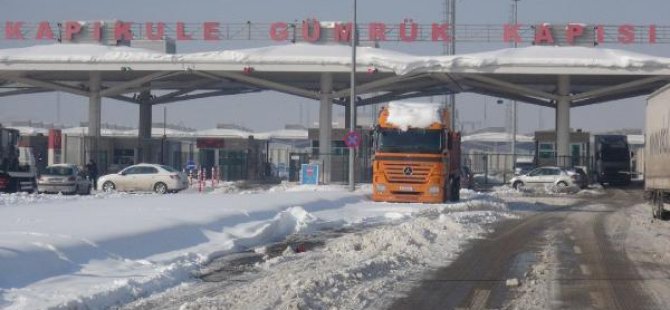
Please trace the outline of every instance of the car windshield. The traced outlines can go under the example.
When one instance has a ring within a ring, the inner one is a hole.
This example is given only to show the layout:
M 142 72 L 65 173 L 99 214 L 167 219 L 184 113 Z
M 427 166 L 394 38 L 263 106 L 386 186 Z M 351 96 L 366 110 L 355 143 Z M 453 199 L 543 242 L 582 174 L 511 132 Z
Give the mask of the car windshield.
M 62 166 L 51 166 L 46 168 L 43 174 L 45 175 L 62 176 L 67 176 L 72 175 L 74 170 L 72 167 Z
M 410 129 L 406 131 L 391 129 L 382 129 L 376 133 L 376 150 L 385 152 L 402 153 L 440 153 L 443 145 L 443 136 L 441 130 Z

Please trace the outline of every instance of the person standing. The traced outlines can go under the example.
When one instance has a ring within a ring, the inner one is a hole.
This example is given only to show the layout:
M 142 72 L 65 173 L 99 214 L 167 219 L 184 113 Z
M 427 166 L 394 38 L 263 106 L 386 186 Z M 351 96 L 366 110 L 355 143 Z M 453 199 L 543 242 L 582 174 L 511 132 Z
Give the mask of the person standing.
M 93 188 L 97 190 L 97 186 L 98 170 L 97 166 L 94 160 L 90 159 L 89 162 L 86 166 L 87 171 L 90 178 L 93 183 Z

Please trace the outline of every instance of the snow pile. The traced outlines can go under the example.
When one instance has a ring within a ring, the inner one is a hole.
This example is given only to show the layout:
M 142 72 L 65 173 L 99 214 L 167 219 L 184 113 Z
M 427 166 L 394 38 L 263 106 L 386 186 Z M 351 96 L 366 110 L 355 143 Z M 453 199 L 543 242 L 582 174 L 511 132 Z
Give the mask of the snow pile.
M 670 58 L 657 57 L 629 51 L 611 49 L 574 46 L 557 47 L 553 46 L 530 46 L 522 48 L 510 48 L 487 52 L 466 54 L 451 56 L 433 57 L 433 67 L 438 66 L 445 68 L 458 68 L 462 69 L 469 68 L 514 67 L 554 67 L 561 68 L 570 67 L 603 68 L 632 70 L 653 69 L 667 69 L 670 65 Z
M 481 225 L 499 220 L 502 214 L 489 211 L 454 213 L 438 207 L 423 211 L 420 215 L 398 225 L 387 225 L 361 233 L 349 234 L 327 242 L 324 248 L 302 253 L 287 252 L 283 255 L 266 261 L 257 266 L 262 271 L 253 281 L 241 281 L 218 296 L 201 297 L 196 300 L 182 304 L 180 309 L 352 309 L 383 308 L 393 300 L 394 295 L 406 288 L 409 279 L 421 276 L 422 272 L 442 266 L 451 259 L 455 258 L 465 242 L 478 237 L 485 231 Z
M 439 104 L 427 103 L 395 102 L 390 102 L 388 106 L 389 112 L 387 122 L 405 131 L 410 127 L 417 128 L 426 128 L 435 123 L 441 123 L 440 109 L 441 107 Z
M 172 61 L 174 56 L 145 49 L 120 46 L 109 46 L 98 44 L 52 44 L 48 45 L 37 45 L 29 47 L 18 48 L 0 49 L 0 62 L 56 61 L 67 62 L 86 62 L 93 63 L 98 62 L 121 61 L 144 61 L 167 62 Z
M 281 66 L 272 68 L 273 71 L 294 66 L 308 66 L 300 69 L 291 70 L 322 71 L 312 66 L 330 66 L 351 67 L 350 47 L 342 45 L 320 45 L 304 43 L 265 46 L 260 48 L 177 54 L 159 53 L 139 48 L 108 46 L 92 44 L 62 44 L 40 45 L 22 48 L 0 49 L 0 66 L 41 63 L 53 63 L 65 66 L 71 63 L 87 63 L 110 64 L 133 67 L 139 63 L 144 70 L 167 70 L 166 67 L 195 69 L 219 67 L 225 70 L 239 70 L 243 66 L 249 66 L 261 69 L 265 66 Z M 357 66 L 377 69 L 383 72 L 392 72 L 398 75 L 415 74 L 427 72 L 461 72 L 473 70 L 490 72 L 499 68 L 509 69 L 518 72 L 526 72 L 530 69 L 540 67 L 562 70 L 566 68 L 603 69 L 611 71 L 635 71 L 652 72 L 670 68 L 670 59 L 621 50 L 580 47 L 532 46 L 512 49 L 505 49 L 481 53 L 461 54 L 450 56 L 419 56 L 371 47 L 357 47 Z
M 505 205 L 481 196 L 462 203 L 438 205 L 376 203 L 368 200 L 369 185 L 350 192 L 343 186 L 293 186 L 286 184 L 274 191 L 256 192 L 245 195 L 222 193 L 218 195 L 193 192 L 166 195 L 108 194 L 77 196 L 12 194 L 0 197 L 0 308 L 17 309 L 38 309 L 52 307 L 79 308 L 108 308 L 147 296 L 193 279 L 196 272 L 213 258 L 279 241 L 290 235 L 358 225 L 383 225 L 426 217 L 393 233 L 395 225 L 374 238 L 386 238 L 376 241 L 359 240 L 371 251 L 362 251 L 366 256 L 343 260 L 351 262 L 368 257 L 372 260 L 375 252 L 380 252 L 393 235 L 399 238 L 389 254 L 373 259 L 386 266 L 409 265 L 415 257 L 425 254 L 423 246 L 432 242 L 419 239 L 425 231 L 427 236 L 440 235 L 434 240 L 443 240 L 441 251 L 454 249 L 455 245 L 479 233 L 478 223 L 496 220 L 507 209 Z M 351 274 L 367 274 L 374 271 L 359 261 L 351 266 Z M 416 248 L 410 243 L 410 256 L 405 257 L 400 245 L 408 243 L 411 237 L 422 246 Z M 335 277 L 335 263 L 317 263 L 327 269 L 323 276 Z M 341 245 L 334 248 L 334 255 L 345 255 Z M 416 267 L 431 265 L 433 257 Z M 460 230 L 454 222 L 471 228 Z M 288 256 L 271 264 L 280 265 Z M 307 291 L 315 288 L 304 282 Z M 447 227 L 448 233 L 440 232 L 441 227 Z M 457 212 L 440 216 L 440 212 Z M 307 271 L 304 265 L 294 267 Z M 398 257 L 398 263 L 393 263 L 393 257 Z

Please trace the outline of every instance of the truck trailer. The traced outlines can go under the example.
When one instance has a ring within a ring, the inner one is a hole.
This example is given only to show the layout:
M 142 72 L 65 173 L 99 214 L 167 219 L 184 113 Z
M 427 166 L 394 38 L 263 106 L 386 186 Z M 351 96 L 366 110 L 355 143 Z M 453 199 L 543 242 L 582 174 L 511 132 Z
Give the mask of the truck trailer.
M 377 125 L 374 132 L 373 187 L 372 200 L 377 201 L 402 202 L 439 203 L 459 200 L 460 182 L 460 133 L 450 130 L 448 112 L 438 105 L 417 103 L 393 102 L 381 109 Z
M 652 214 L 653 218 L 662 218 L 664 210 L 664 204 L 670 196 L 670 85 L 668 85 L 649 96 L 646 107 L 645 144 L 644 156 L 645 156 L 644 174 L 645 178 L 645 196 L 651 204 Z

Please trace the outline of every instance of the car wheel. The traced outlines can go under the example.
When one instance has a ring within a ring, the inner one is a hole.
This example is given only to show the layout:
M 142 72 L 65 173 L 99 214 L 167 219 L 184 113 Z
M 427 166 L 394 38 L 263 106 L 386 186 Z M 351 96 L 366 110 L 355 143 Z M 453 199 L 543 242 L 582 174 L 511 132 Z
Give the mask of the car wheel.
M 72 195 L 76 195 L 80 194 L 79 190 L 79 187 L 80 186 L 76 185 L 73 191 L 74 192 L 68 193 Z
M 166 184 L 161 182 L 157 183 L 156 183 L 154 187 L 154 192 L 158 193 L 159 194 L 164 194 L 168 192 L 168 189 Z
M 115 184 L 113 182 L 109 181 L 108 181 L 103 184 L 102 189 L 105 192 L 111 192 L 115 190 Z
M 515 181 L 517 182 L 513 183 L 513 188 L 517 190 L 521 190 L 524 185 L 524 183 L 520 181 Z
M 557 186 L 561 188 L 566 187 L 569 185 L 566 182 L 562 181 L 561 181 L 557 183 Z
M 91 195 L 92 191 L 92 185 L 89 184 L 87 188 L 86 195 Z

